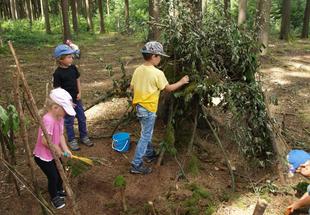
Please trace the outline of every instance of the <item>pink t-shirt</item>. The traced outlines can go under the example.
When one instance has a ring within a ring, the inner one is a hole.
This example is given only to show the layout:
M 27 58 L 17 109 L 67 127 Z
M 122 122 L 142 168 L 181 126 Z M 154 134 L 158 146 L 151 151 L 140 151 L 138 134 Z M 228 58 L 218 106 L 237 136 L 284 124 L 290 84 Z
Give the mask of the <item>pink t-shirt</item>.
M 43 123 L 48 133 L 51 137 L 52 144 L 60 145 L 60 140 L 63 133 L 64 127 L 64 120 L 62 119 L 58 120 L 54 118 L 48 113 L 43 116 Z M 43 133 L 41 128 L 39 128 L 37 141 L 33 154 L 37 157 L 44 161 L 49 161 L 53 160 L 53 157 L 51 151 L 47 146 L 43 145 L 42 141 L 44 137 Z

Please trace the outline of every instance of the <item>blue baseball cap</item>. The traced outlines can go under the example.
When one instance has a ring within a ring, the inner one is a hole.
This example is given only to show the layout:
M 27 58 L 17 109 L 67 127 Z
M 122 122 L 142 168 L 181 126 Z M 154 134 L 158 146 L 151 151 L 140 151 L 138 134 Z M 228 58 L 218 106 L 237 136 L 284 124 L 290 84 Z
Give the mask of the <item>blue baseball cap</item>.
M 299 166 L 305 163 L 309 160 L 310 160 L 310 154 L 303 150 L 292 150 L 288 153 L 287 157 L 288 161 L 292 168 L 292 171 L 295 173 Z
M 54 53 L 54 57 L 57 58 L 58 58 L 63 55 L 76 54 L 77 51 L 72 49 L 71 47 L 65 44 L 60 44 L 62 45 L 59 45 L 55 48 Z

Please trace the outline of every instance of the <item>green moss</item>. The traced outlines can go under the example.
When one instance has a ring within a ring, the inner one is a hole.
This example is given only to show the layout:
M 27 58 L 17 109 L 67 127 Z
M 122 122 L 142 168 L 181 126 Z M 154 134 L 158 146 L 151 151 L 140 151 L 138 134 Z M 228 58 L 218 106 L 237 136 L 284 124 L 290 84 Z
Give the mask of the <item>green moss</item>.
M 194 175 L 198 175 L 199 173 L 200 163 L 198 158 L 193 154 L 192 155 L 190 159 L 188 167 L 191 174 L 192 173 Z

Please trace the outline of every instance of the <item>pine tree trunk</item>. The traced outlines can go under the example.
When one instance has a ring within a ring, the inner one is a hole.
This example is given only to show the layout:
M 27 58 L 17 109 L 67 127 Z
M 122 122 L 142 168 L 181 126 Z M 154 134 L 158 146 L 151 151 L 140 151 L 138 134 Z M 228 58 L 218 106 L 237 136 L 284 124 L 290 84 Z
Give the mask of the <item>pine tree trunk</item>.
M 78 25 L 77 10 L 77 0 L 70 0 L 71 5 L 72 17 L 73 29 L 76 34 L 78 31 Z
M 242 25 L 246 20 L 247 3 L 247 0 L 239 0 L 239 6 L 238 21 L 238 26 Z
M 110 13 L 110 5 L 109 0 L 106 0 L 107 16 L 108 15 L 109 17 Z
M 10 7 L 11 13 L 11 17 L 14 21 L 16 19 L 15 12 L 15 0 L 10 0 Z
M 308 38 L 309 31 L 309 27 L 310 13 L 310 0 L 307 0 L 305 9 L 303 23 L 303 27 L 302 31 L 301 38 Z
M 125 24 L 126 32 L 128 33 L 130 32 L 129 17 L 129 0 L 125 0 Z
M 48 0 L 43 0 L 43 9 L 44 17 L 45 25 L 45 29 L 47 34 L 51 34 L 51 30 L 49 16 Z
M 27 8 L 27 13 L 29 21 L 29 26 L 31 32 L 32 29 L 32 23 L 33 19 L 31 5 L 31 0 L 26 0 Z
M 282 7 L 282 17 L 281 26 L 280 35 L 279 39 L 284 40 L 288 40 L 289 36 L 290 27 L 290 23 L 291 7 L 291 0 L 283 0 Z
M 42 19 L 45 18 L 44 11 L 44 9 L 43 0 L 40 0 L 40 4 L 41 14 Z
M 258 0 L 257 5 L 257 13 L 256 17 L 257 33 L 258 41 L 265 46 L 262 49 L 262 53 L 260 54 L 265 55 L 267 52 L 268 42 L 269 38 L 269 34 L 270 16 L 271 4 L 271 0 Z
M 98 7 L 100 19 L 100 33 L 105 33 L 104 17 L 103 13 L 103 9 L 102 0 L 98 0 Z
M 71 39 L 70 26 L 69 22 L 68 9 L 68 0 L 61 0 L 62 17 L 63 19 L 63 33 L 64 37 L 63 40 L 64 42 L 69 39 Z
M 90 2 L 89 0 L 85 0 L 86 13 L 87 19 L 88 30 L 87 28 L 88 31 L 93 31 L 93 24 L 92 20 L 91 11 L 90 6 L 91 8 Z

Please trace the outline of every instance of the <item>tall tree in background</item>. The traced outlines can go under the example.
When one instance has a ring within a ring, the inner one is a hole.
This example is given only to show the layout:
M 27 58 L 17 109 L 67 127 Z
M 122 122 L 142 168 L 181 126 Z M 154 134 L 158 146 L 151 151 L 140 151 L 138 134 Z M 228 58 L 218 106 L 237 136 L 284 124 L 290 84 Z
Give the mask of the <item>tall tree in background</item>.
M 308 38 L 309 31 L 309 27 L 310 13 L 310 0 L 307 0 L 305 9 L 304 14 L 303 23 L 303 27 L 302 31 L 301 38 Z
M 46 32 L 47 34 L 51 34 L 50 22 L 49 17 L 49 11 L 48 4 L 48 0 L 43 0 L 42 5 L 43 3 L 43 10 L 45 25 Z
M 202 16 L 203 15 L 204 17 L 205 12 L 207 9 L 207 4 L 208 0 L 201 0 Z
M 72 13 L 72 19 L 73 29 L 76 34 L 78 31 L 78 25 L 77 10 L 77 0 L 70 0 L 71 9 Z
M 87 21 L 88 29 L 86 30 L 91 31 L 95 30 L 93 28 L 93 24 L 91 12 L 91 7 L 90 2 L 89 0 L 85 0 L 86 13 Z
M 149 21 L 152 23 L 157 23 L 159 22 L 160 10 L 160 0 L 149 0 Z M 157 26 L 154 24 L 150 24 L 148 38 L 148 40 L 159 40 L 160 36 L 160 32 L 158 26 Z
M 130 31 L 129 16 L 129 0 L 125 0 L 125 24 L 126 32 L 129 33 Z
M 68 0 L 61 0 L 61 6 L 63 22 L 63 28 L 64 42 L 69 39 L 71 39 L 70 27 L 69 23 L 68 6 Z
M 258 41 L 265 46 L 262 49 L 262 53 L 260 54 L 265 55 L 267 52 L 269 36 L 270 15 L 271 5 L 271 0 L 259 0 L 257 1 L 257 5 L 256 24 Z
M 16 15 L 15 11 L 16 13 L 16 4 L 15 0 L 10 0 L 10 4 L 11 16 L 13 20 L 17 18 Z
M 288 40 L 289 36 L 290 27 L 290 23 L 291 7 L 291 0 L 283 0 L 282 5 L 282 14 L 281 27 L 279 40 L 280 39 Z
M 231 3 L 230 0 L 224 0 L 224 12 L 226 17 L 229 17 L 230 15 L 230 7 Z
M 98 0 L 98 7 L 100 19 L 100 33 L 105 33 L 104 18 L 103 11 L 103 7 L 102 0 Z
M 29 26 L 31 32 L 32 27 L 32 23 L 33 19 L 31 5 L 31 0 L 26 0 L 26 4 L 27 14 L 29 21 Z
M 110 13 L 110 4 L 109 0 L 106 0 L 107 16 L 108 15 L 109 17 Z
M 247 3 L 247 0 L 239 0 L 239 1 L 238 5 L 239 3 L 238 9 L 239 7 L 238 16 L 238 26 L 242 25 L 246 20 Z

